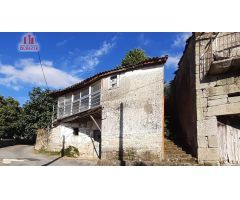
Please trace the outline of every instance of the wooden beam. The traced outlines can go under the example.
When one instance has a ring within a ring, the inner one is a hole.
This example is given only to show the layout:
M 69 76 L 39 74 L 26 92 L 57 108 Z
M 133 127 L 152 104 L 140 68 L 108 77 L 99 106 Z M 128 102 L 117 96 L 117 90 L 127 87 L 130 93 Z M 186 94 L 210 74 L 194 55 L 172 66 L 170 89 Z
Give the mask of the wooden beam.
M 100 131 L 101 132 L 102 132 L 100 127 L 92 115 L 90 115 L 91 118 L 97 127 Z

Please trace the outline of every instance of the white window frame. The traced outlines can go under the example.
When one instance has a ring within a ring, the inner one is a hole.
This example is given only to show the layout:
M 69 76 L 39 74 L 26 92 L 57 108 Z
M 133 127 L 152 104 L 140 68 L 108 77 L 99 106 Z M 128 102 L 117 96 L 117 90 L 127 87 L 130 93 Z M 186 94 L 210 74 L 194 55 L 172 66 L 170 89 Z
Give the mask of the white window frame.
M 115 89 L 119 87 L 120 77 L 120 75 L 113 75 L 111 76 L 109 76 L 108 79 L 108 89 L 110 90 Z M 111 77 L 113 77 L 113 76 L 117 76 L 117 86 L 113 87 L 112 88 L 111 81 Z

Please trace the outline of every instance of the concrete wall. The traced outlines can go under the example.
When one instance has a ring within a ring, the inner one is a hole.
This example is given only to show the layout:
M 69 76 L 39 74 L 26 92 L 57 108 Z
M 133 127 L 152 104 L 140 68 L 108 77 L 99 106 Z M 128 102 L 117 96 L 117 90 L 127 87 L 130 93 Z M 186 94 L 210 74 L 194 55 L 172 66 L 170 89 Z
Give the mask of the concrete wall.
M 209 37 L 206 35 L 201 37 L 197 37 L 195 50 L 196 54 L 196 77 L 197 111 L 197 122 L 198 144 L 198 160 L 201 162 L 218 162 L 219 158 L 218 137 L 217 120 L 217 116 L 224 115 L 235 114 L 240 113 L 240 96 L 233 97 L 229 97 L 229 94 L 233 93 L 240 92 L 240 78 L 239 73 L 226 73 L 218 75 L 207 76 L 206 75 L 204 79 L 200 79 L 199 70 L 199 59 L 205 50 L 206 45 L 209 41 Z M 225 34 L 227 33 L 220 33 L 219 36 Z
M 196 119 L 197 115 L 196 110 L 196 100 L 195 77 L 195 43 L 194 38 L 192 38 L 185 52 L 181 62 L 176 76 L 174 82 L 174 91 L 175 89 L 174 98 L 174 105 L 172 105 L 176 107 L 176 113 L 178 120 L 181 131 L 180 129 L 176 134 L 180 134 L 180 138 L 185 146 L 190 149 L 193 155 L 197 156 L 197 138 Z
M 119 87 L 111 90 L 108 89 L 108 78 L 104 78 L 102 81 L 102 104 L 103 108 L 102 115 L 102 152 L 103 158 L 112 159 L 119 159 L 123 152 L 123 159 L 133 159 L 152 160 L 156 158 L 163 159 L 163 134 L 162 130 L 163 118 L 162 119 L 163 111 L 163 66 L 148 67 L 150 68 L 141 69 L 120 74 L 120 78 Z

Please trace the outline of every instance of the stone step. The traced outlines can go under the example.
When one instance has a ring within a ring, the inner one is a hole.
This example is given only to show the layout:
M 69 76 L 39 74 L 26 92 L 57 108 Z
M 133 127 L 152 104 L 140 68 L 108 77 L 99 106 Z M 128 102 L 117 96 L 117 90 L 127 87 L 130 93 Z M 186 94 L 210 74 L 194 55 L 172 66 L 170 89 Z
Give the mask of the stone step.
M 172 141 L 168 139 L 165 139 L 164 147 L 165 153 L 165 159 L 164 161 L 159 163 L 159 165 L 163 165 L 176 166 L 180 165 L 181 166 L 189 166 L 198 165 L 196 159 L 192 157 L 192 155 L 185 152 L 180 146 L 176 144 Z
M 181 158 L 186 159 L 190 159 L 193 157 L 190 155 L 165 155 L 165 158 Z
M 193 158 L 166 158 L 165 161 L 170 162 L 189 162 L 193 163 L 197 161 Z
M 165 149 L 165 154 L 185 154 L 186 152 L 182 150 L 178 149 L 167 149 L 166 151 Z

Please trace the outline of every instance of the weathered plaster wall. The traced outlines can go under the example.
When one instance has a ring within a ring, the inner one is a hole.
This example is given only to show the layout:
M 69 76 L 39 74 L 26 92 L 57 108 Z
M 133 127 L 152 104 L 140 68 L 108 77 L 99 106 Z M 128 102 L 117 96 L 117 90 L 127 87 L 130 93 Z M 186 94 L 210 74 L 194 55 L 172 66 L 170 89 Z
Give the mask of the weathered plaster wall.
M 188 46 L 182 59 L 176 76 L 174 82 L 174 91 L 175 89 L 174 98 L 174 103 L 176 108 L 176 112 L 181 131 L 180 129 L 177 134 L 181 134 L 180 138 L 181 138 L 185 146 L 190 149 L 193 155 L 197 156 L 197 139 L 196 118 L 197 114 L 196 113 L 196 100 L 195 77 L 195 42 L 193 37 L 190 41 Z
M 45 144 L 47 140 L 47 144 L 45 150 L 50 151 L 60 151 L 63 147 L 63 137 L 65 134 L 65 148 L 66 148 L 71 145 L 77 148 L 78 148 L 80 154 L 79 158 L 89 159 L 93 159 L 98 158 L 99 154 L 100 147 L 100 143 L 96 141 L 94 141 L 92 133 L 93 130 L 97 130 L 97 128 L 95 124 L 91 121 L 82 122 L 79 119 L 79 123 L 69 124 L 61 124 L 51 129 L 51 131 L 48 135 L 46 132 L 44 138 L 39 138 L 39 140 L 35 146 L 35 149 L 39 150 L 42 146 L 43 148 L 45 147 L 41 145 L 43 140 L 44 140 Z M 78 127 L 79 131 L 78 135 L 74 135 L 73 132 L 73 128 L 71 127 Z M 100 124 L 101 124 L 100 119 L 96 119 L 96 121 Z
M 200 81 L 199 68 L 199 59 L 205 50 L 206 45 L 209 41 L 209 37 L 205 36 L 197 38 L 195 50 L 196 54 L 196 77 L 197 111 L 197 117 L 198 149 L 198 160 L 201 162 L 218 162 L 219 158 L 218 137 L 217 120 L 217 116 L 233 114 L 240 113 L 240 96 L 233 97 L 229 97 L 229 94 L 233 93 L 240 92 L 240 76 L 236 73 L 232 74 L 228 73 L 213 76 L 205 76 L 205 78 Z M 227 34 L 225 33 L 220 33 L 220 35 Z
M 102 104 L 103 108 L 102 115 L 102 157 L 109 159 L 119 159 L 119 151 L 121 154 L 121 144 L 122 146 L 124 155 L 124 159 L 140 159 L 144 160 L 158 158 L 163 158 L 163 153 L 162 149 L 163 147 L 162 122 L 163 108 L 163 66 L 155 66 L 145 69 L 141 69 L 120 74 L 120 82 L 119 87 L 111 90 L 108 89 L 108 78 L 102 79 Z M 122 102 L 122 109 L 120 109 L 120 105 Z

